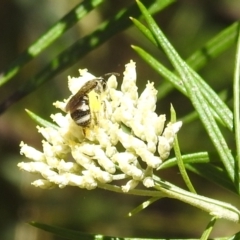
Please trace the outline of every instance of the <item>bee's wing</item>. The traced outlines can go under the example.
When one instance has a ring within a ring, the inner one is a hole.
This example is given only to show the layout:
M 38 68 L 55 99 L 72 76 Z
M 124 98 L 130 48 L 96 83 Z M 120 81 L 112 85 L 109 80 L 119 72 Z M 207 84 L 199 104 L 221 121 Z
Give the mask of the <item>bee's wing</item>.
M 67 112 L 70 111 L 74 111 L 79 105 L 82 100 L 82 97 L 87 94 L 94 89 L 97 85 L 98 84 L 97 79 L 93 79 L 88 82 L 73 96 L 72 97 L 68 102 L 65 108 Z
M 75 95 L 71 97 L 71 98 L 68 102 L 65 108 L 65 109 L 67 112 L 75 110 L 79 104 L 83 95 L 81 92 L 82 91 L 78 91 Z

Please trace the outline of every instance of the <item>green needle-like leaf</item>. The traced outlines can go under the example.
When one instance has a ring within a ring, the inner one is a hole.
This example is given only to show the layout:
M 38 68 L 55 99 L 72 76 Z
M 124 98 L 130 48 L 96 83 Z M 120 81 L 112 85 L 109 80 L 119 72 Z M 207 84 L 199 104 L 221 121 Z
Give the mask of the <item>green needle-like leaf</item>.
M 238 28 L 238 38 L 236 56 L 235 67 L 233 85 L 233 96 L 234 102 L 233 100 L 234 108 L 234 128 L 236 147 L 236 153 L 237 151 L 236 158 L 236 171 L 235 173 L 236 177 L 235 184 L 237 188 L 239 193 L 240 193 L 240 145 L 240 32 Z
M 128 214 L 129 217 L 131 217 L 136 214 L 143 210 L 149 206 L 156 201 L 160 199 L 159 197 L 153 197 L 148 200 L 144 202 L 135 208 L 130 212 Z
M 173 149 L 174 147 L 175 156 L 176 156 L 179 169 L 179 170 L 186 185 L 191 192 L 196 193 L 196 191 L 193 186 L 185 168 L 185 166 L 182 158 L 180 149 L 178 141 L 177 134 L 174 138 Z M 171 123 L 177 122 L 176 121 L 176 113 L 172 105 L 170 110 L 171 114 Z
M 193 70 L 191 70 L 187 64 L 183 61 L 170 43 L 166 38 L 153 19 L 143 4 L 138 1 L 137 2 L 146 20 L 149 27 L 158 43 L 163 49 L 166 54 L 180 76 L 188 94 L 188 96 L 199 115 L 200 118 L 213 143 L 216 148 L 223 163 L 230 177 L 233 182 L 235 180 L 234 159 L 228 146 L 215 120 L 209 105 L 204 98 L 198 84 L 195 76 L 197 73 L 193 74 Z
M 213 229 L 214 224 L 215 225 L 217 218 L 215 217 L 214 216 L 208 224 L 200 239 L 201 240 L 207 240 L 209 239 L 209 235 L 210 235 Z
M 182 159 L 184 163 L 184 164 L 195 163 L 208 163 L 210 162 L 209 157 L 207 152 L 201 152 L 197 153 L 190 154 L 184 155 L 182 155 Z M 177 158 L 175 157 L 176 158 L 172 158 L 165 161 L 159 166 L 158 170 L 163 169 L 169 168 L 177 165 Z
M 25 110 L 32 119 L 37 123 L 44 127 L 48 127 L 56 129 L 58 128 L 58 126 L 42 118 L 34 113 L 27 109 L 25 109 Z
M 239 27 L 240 27 L 240 23 L 236 22 L 231 25 L 219 33 L 214 37 L 207 42 L 202 48 L 191 55 L 186 61 L 193 69 L 199 69 L 203 67 L 210 60 L 217 57 L 219 55 L 225 51 L 231 46 L 235 43 L 237 42 Z
M 132 20 L 134 24 L 144 35 L 146 37 L 155 45 L 157 46 L 157 42 L 154 37 L 150 30 L 146 27 L 141 22 L 136 19 L 132 17 L 129 18 Z

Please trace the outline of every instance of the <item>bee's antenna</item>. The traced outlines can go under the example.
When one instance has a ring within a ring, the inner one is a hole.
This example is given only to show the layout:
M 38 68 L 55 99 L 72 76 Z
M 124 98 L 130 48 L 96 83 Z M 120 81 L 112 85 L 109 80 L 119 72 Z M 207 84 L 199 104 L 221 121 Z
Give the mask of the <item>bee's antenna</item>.
M 120 76 L 120 74 L 116 72 L 109 72 L 111 73 L 107 73 L 102 76 L 105 76 L 106 77 L 111 75 Z

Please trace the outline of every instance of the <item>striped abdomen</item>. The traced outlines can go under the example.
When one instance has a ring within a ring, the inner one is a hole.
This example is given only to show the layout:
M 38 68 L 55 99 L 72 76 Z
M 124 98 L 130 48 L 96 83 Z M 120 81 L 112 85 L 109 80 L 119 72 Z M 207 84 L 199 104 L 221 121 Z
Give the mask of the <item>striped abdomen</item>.
M 89 100 L 87 95 L 82 96 L 84 97 L 79 98 L 78 103 L 78 105 L 70 114 L 72 118 L 75 122 L 78 125 L 83 127 L 87 127 L 91 122 L 91 114 L 89 104 Z

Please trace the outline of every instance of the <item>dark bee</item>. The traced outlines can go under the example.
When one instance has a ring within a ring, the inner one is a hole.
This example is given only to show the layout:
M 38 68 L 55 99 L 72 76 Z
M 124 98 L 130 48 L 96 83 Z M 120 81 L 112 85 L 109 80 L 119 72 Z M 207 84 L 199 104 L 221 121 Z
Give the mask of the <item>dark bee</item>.
M 89 104 L 89 98 L 88 93 L 94 90 L 97 92 L 95 93 L 99 93 L 102 91 L 103 87 L 102 78 L 96 78 L 98 79 L 93 79 L 89 81 L 72 97 L 69 101 L 66 106 L 66 111 L 70 113 L 71 117 L 75 122 L 78 125 L 83 127 L 87 127 L 90 125 L 91 121 L 91 110 Z
M 89 127 L 92 121 L 92 114 L 94 110 L 95 109 L 99 110 L 101 103 L 98 98 L 105 89 L 106 87 L 106 82 L 104 78 L 103 77 L 99 77 L 88 81 L 84 86 L 79 89 L 79 90 L 68 102 L 65 109 L 68 112 L 70 112 L 71 117 L 75 122 L 78 125 L 85 128 L 85 127 Z M 108 73 L 103 76 L 114 75 L 120 75 L 117 73 Z M 93 93 L 92 98 L 91 100 L 89 94 Z M 93 104 L 90 104 L 89 99 L 90 99 L 92 103 Z M 94 106 L 94 109 L 91 109 L 91 106 Z

